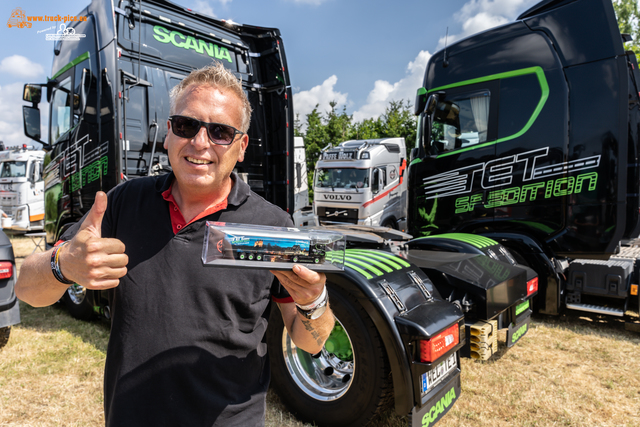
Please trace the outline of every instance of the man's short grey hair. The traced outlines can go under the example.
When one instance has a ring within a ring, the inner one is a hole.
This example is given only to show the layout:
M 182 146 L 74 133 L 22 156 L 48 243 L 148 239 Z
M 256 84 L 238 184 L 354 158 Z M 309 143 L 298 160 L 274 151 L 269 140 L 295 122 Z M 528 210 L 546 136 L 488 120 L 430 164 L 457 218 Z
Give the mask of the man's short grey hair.
M 252 109 L 241 82 L 231 71 L 227 69 L 219 62 L 214 62 L 213 64 L 193 71 L 169 92 L 170 103 L 170 114 L 175 114 L 176 101 L 183 92 L 191 85 L 208 85 L 222 89 L 227 89 L 238 96 L 241 101 L 242 107 L 242 122 L 240 130 L 246 133 L 249 127 L 250 123 Z

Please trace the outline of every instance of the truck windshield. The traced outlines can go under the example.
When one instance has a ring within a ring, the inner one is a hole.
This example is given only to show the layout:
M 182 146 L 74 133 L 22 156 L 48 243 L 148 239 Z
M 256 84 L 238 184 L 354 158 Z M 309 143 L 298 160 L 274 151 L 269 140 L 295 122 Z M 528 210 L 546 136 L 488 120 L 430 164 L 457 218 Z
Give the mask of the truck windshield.
M 0 178 L 9 178 L 26 177 L 26 167 L 27 163 L 23 161 L 5 161 L 0 164 Z
M 315 175 L 315 187 L 326 188 L 369 188 L 369 179 L 370 169 L 365 169 L 341 168 L 342 169 L 332 168 L 317 168 Z

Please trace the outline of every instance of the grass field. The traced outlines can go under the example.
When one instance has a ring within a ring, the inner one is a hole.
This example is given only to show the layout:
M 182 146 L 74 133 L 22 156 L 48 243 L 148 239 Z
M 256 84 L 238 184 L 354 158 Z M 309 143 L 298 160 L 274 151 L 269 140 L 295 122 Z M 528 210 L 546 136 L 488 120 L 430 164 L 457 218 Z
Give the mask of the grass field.
M 488 362 L 462 360 L 462 395 L 449 413 L 437 425 L 441 427 L 464 426 L 621 426 L 640 427 L 640 334 L 626 331 L 620 321 L 598 316 L 582 316 L 572 314 L 559 317 L 535 317 L 528 334 L 510 351 L 501 350 L 496 359 Z M 8 344 L 0 353 L 0 426 L 101 426 L 104 422 L 102 411 L 102 373 L 108 335 L 108 325 L 101 321 L 83 322 L 73 319 L 60 306 L 36 309 L 21 304 L 22 323 L 14 327 Z M 286 411 L 275 395 L 269 394 L 266 426 L 306 426 Z M 27 239 L 13 239 L 18 261 L 33 249 L 33 244 Z M 405 419 L 389 412 L 375 426 L 407 426 Z

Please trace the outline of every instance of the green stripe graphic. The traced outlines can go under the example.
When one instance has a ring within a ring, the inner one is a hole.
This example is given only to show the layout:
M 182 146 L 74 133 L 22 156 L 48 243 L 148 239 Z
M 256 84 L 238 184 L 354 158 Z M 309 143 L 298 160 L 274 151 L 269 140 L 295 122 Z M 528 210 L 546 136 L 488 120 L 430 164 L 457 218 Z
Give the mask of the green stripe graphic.
M 497 242 L 489 238 L 482 236 L 464 233 L 446 233 L 438 235 L 422 237 L 414 240 L 428 239 L 431 238 L 445 238 L 465 242 L 470 244 L 480 249 L 499 244 Z

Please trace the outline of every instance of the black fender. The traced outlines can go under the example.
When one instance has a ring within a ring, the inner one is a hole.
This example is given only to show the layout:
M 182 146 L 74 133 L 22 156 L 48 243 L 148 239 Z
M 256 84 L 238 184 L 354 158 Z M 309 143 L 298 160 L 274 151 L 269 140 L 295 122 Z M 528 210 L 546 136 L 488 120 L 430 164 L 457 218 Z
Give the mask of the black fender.
M 463 315 L 459 308 L 443 300 L 427 276 L 421 269 L 401 258 L 388 252 L 378 250 L 348 249 L 345 254 L 345 267 L 343 272 L 326 274 L 329 286 L 337 286 L 353 295 L 367 312 L 377 329 L 383 342 L 392 372 L 396 413 L 406 416 L 418 403 L 415 394 L 417 386 L 414 382 L 415 350 L 412 346 L 412 341 L 419 337 L 426 339 L 437 334 L 456 323 L 463 324 Z M 457 351 L 462 344 L 448 352 Z
M 515 304 L 536 294 L 529 289 L 529 285 L 535 286 L 536 272 L 532 269 L 518 263 L 508 249 L 497 241 L 482 235 L 463 233 L 448 233 L 420 238 L 409 241 L 406 245 L 408 249 L 407 259 L 431 275 L 440 292 L 450 301 L 455 301 L 463 307 L 469 320 L 475 319 L 486 320 L 496 318 Z M 509 318 L 503 318 L 504 323 L 508 323 Z
M 490 233 L 483 233 L 483 235 L 496 241 L 509 249 L 516 258 L 519 263 L 527 265 L 534 270 L 538 275 L 539 284 L 537 300 L 540 313 L 552 315 L 559 315 L 561 306 L 561 290 L 564 279 L 561 267 L 551 251 L 548 247 L 534 238 L 528 235 L 517 233 L 510 233 L 492 232 Z

